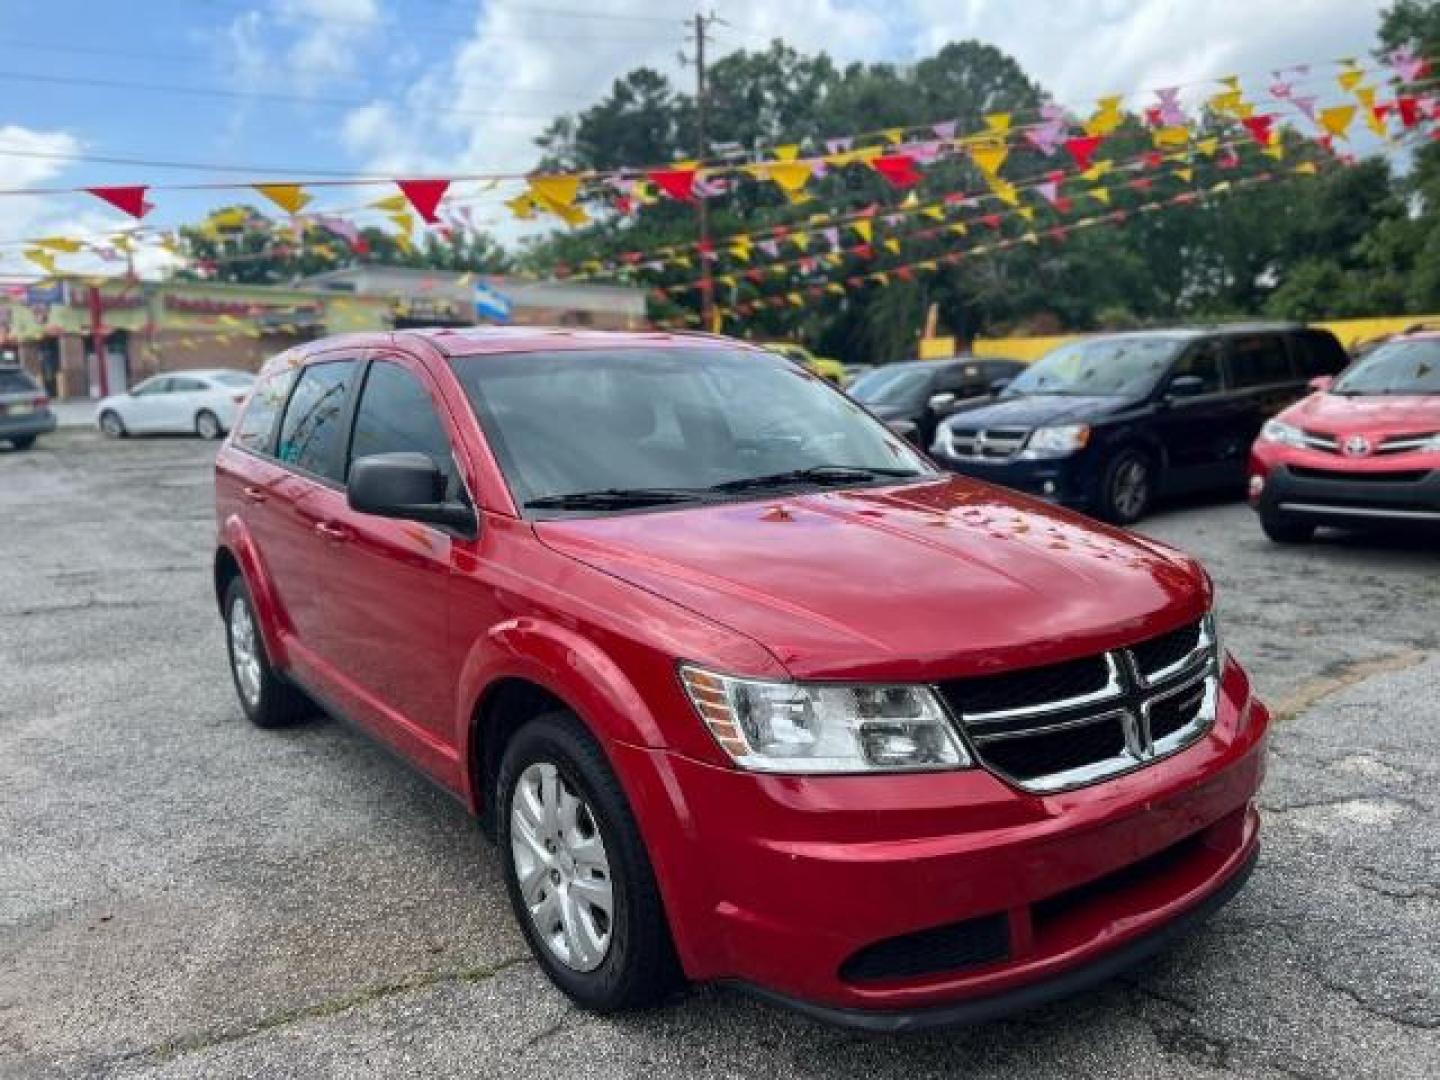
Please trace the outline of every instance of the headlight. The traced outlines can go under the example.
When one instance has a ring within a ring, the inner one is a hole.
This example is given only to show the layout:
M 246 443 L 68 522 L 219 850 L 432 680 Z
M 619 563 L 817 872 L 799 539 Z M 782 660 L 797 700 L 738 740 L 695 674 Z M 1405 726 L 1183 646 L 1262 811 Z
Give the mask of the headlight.
M 1089 440 L 1090 430 L 1089 425 L 1061 425 L 1063 426 L 1042 427 L 1033 431 L 1024 449 L 1019 456 L 1030 459 L 1044 459 L 1065 457 L 1084 447 Z
M 963 769 L 972 763 L 944 711 L 930 690 L 921 686 L 809 684 L 760 681 L 729 677 L 684 665 L 679 674 L 688 696 L 718 743 L 742 769 L 782 773 L 853 773 Z
M 1224 645 L 1216 618 L 1213 611 L 1204 616 L 1202 620 L 1202 633 L 1211 650 L 1215 660 L 1215 668 L 1217 677 L 1223 672 L 1225 661 Z
M 1306 444 L 1303 433 L 1300 429 L 1284 422 L 1272 419 L 1266 422 L 1261 429 L 1260 436 L 1261 440 L 1292 447 L 1304 448 Z
M 953 455 L 954 447 L 952 434 L 948 426 L 941 425 L 937 430 L 935 439 L 932 448 L 932 452 L 943 455 Z
M 1440 433 L 1437 433 L 1418 448 L 1422 452 L 1440 452 Z

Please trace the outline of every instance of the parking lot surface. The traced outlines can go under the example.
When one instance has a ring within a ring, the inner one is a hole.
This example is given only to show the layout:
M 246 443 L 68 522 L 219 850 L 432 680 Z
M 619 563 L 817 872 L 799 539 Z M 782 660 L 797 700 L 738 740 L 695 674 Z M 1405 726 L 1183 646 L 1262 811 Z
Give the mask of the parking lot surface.
M 104 442 L 88 431 L 61 431 L 26 454 L 0 451 L 0 1076 L 435 1076 L 858 1077 L 1436 1077 L 1440 1071 L 1440 554 L 1432 540 L 1378 542 L 1330 538 L 1295 550 L 1270 546 L 1244 505 L 1216 503 L 1162 509 L 1142 530 L 1198 554 L 1216 578 L 1223 632 L 1277 712 L 1261 862 L 1248 888 L 1204 929 L 1167 954 L 1085 996 L 990 1026 L 905 1038 L 864 1037 L 823 1027 L 726 990 L 702 987 L 651 1013 L 603 1019 L 574 1011 L 530 961 L 508 910 L 495 854 L 457 803 L 348 727 L 326 719 L 276 734 L 246 725 L 234 698 L 211 588 L 213 446 L 189 439 Z

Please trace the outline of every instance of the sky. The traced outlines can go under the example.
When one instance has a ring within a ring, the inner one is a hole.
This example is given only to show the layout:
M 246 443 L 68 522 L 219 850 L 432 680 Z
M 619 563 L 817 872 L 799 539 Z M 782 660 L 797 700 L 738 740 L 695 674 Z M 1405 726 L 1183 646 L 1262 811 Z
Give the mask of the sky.
M 0 0 L 0 190 L 68 188 L 109 184 L 282 180 L 337 174 L 413 175 L 526 171 L 537 161 L 533 139 L 557 113 L 578 111 L 602 96 L 615 78 L 640 65 L 653 66 L 688 87 L 694 73 L 679 63 L 693 7 L 670 0 Z M 1382 0 L 713 0 L 702 8 L 720 15 L 712 53 L 764 48 L 777 35 L 803 51 L 824 50 L 840 61 L 914 62 L 954 39 L 974 38 L 1008 51 L 1060 104 L 1087 111 L 1099 95 L 1197 82 L 1236 72 L 1262 80 L 1271 69 L 1367 54 L 1374 48 Z M 0 194 L 0 274 L 23 269 L 14 241 L 57 233 L 99 235 L 130 223 L 89 196 Z M 234 192 L 161 193 L 146 223 L 170 228 L 238 198 Z M 359 204 L 355 192 L 331 188 L 313 208 Z M 494 203 L 475 214 L 514 237 Z M 233 174 L 171 166 L 196 164 L 235 167 Z

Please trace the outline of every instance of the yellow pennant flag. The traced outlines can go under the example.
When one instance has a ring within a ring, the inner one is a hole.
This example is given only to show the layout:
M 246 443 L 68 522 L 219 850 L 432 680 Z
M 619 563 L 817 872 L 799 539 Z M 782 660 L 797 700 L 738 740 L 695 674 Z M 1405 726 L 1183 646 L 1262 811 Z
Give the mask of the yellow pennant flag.
M 970 153 L 977 166 L 989 180 L 994 178 L 1008 156 L 1009 149 L 1005 142 L 997 140 L 985 140 L 971 145 Z
M 1297 174 L 1304 175 L 1315 175 L 1318 171 L 1317 166 L 1312 162 L 1302 162 L 1294 167 L 1292 171 Z
M 1200 153 L 1208 157 L 1213 156 L 1219 150 L 1219 139 L 1215 137 L 1210 137 L 1199 141 L 1195 145 L 1195 149 Z
M 731 244 L 728 249 L 731 256 L 741 261 L 749 261 L 752 253 L 751 242 L 749 238 L 745 236 L 738 236 Z
M 843 286 L 834 282 L 826 284 L 826 291 L 835 294 L 844 295 L 845 291 Z
M 1341 89 L 1346 92 L 1352 92 L 1365 77 L 1365 73 L 1357 67 L 1352 66 L 1338 75 L 1337 81 Z
M 912 189 L 899 204 L 904 209 L 913 209 L 919 205 L 919 200 L 916 192 Z
M 1012 115 L 1007 112 L 988 113 L 984 118 L 987 128 L 992 132 L 1003 137 L 1010 131 Z
M 1092 183 L 1097 181 L 1109 173 L 1113 168 L 1113 162 L 1106 160 L 1096 161 L 1096 162 L 1087 169 L 1082 172 L 1081 176 L 1086 180 Z
M 899 127 L 888 129 L 883 132 L 884 138 L 893 145 L 897 145 L 904 140 L 904 129 Z
M 953 235 L 962 236 L 968 235 L 968 227 L 963 223 L 958 222 L 949 226 L 949 230 Z
M 312 197 L 306 192 L 300 184 L 256 184 L 254 189 L 288 213 L 297 213 L 312 201 Z
M 1277 139 L 1269 146 L 1262 149 L 1263 154 L 1276 160 L 1284 160 L 1285 156 L 1285 149 L 1283 143 Z
M 808 249 L 810 238 L 808 232 L 801 230 L 797 230 L 789 235 L 788 239 L 800 250 L 804 251 Z
M 1014 185 L 1002 179 L 993 177 L 990 180 L 991 193 L 997 198 L 1011 206 L 1018 206 L 1020 199 L 1019 191 Z
M 1096 111 L 1084 125 L 1086 133 L 1091 136 L 1107 136 L 1120 127 L 1123 122 L 1120 106 L 1123 99 L 1122 94 L 1098 98 Z
M 369 206 L 373 208 L 392 213 L 404 211 L 410 204 L 408 199 L 402 192 L 372 201 Z
M 894 238 L 888 238 L 883 241 L 883 246 L 888 250 L 895 254 L 899 254 L 901 250 L 901 246 L 899 240 Z
M 1035 214 L 1034 208 L 1029 206 L 1022 206 L 1015 211 L 1021 218 L 1027 222 L 1033 222 Z
M 1254 115 L 1255 111 L 1255 107 L 1253 103 L 1241 101 L 1237 103 L 1231 111 L 1234 117 L 1241 120 L 1247 119 Z
M 843 258 L 838 252 L 831 252 L 821 256 L 821 261 L 825 262 L 827 265 L 838 266 L 844 262 Z
M 1193 168 L 1186 167 L 1184 168 L 1178 168 L 1174 170 L 1175 176 L 1184 182 L 1189 183 L 1193 181 L 1194 172 Z
M 938 204 L 925 207 L 921 212 L 925 216 L 937 221 L 943 221 L 945 218 L 944 208 Z
M 1218 112 L 1233 115 L 1240 109 L 1243 103 L 1243 93 L 1236 88 L 1228 91 L 1212 95 L 1209 99 L 1209 105 Z
M 556 214 L 570 226 L 575 227 L 584 223 L 590 219 L 586 210 L 578 205 L 565 205 L 550 208 L 552 213 Z
M 860 219 L 850 223 L 850 226 L 853 230 L 866 244 L 870 244 L 873 239 L 873 223 L 867 219 Z
M 393 240 L 400 249 L 407 254 L 413 252 L 413 246 L 409 236 L 404 233 L 398 233 L 393 236 Z
M 1227 75 L 1216 80 L 1224 85 L 1230 90 L 1234 92 L 1239 92 L 1241 88 L 1240 85 L 1240 77 L 1237 75 Z
M 779 186 L 789 196 L 793 196 L 802 191 L 813 175 L 813 171 L 807 162 L 786 162 L 768 166 L 768 178 Z
M 390 221 L 408 237 L 412 232 L 414 227 L 414 218 L 409 212 L 403 211 L 388 214 Z
M 559 174 L 534 176 L 528 178 L 529 194 L 537 207 L 559 215 L 561 209 L 572 206 L 578 194 L 580 181 L 578 176 L 572 175 Z
M 774 149 L 775 156 L 779 161 L 786 162 L 792 162 L 797 158 L 799 150 L 799 144 L 786 144 L 788 145 L 778 146 Z
M 54 255 L 40 248 L 31 248 L 24 250 L 23 254 L 26 259 L 43 269 L 47 274 L 52 275 L 57 273 Z
M 250 216 L 250 212 L 242 207 L 235 207 L 214 212 L 207 218 L 207 223 L 217 230 L 233 231 L 244 227 Z
M 1108 206 L 1111 202 L 1111 196 L 1107 187 L 1095 187 L 1090 190 L 1090 194 L 1098 201 L 1103 204 Z
M 1336 138 L 1346 138 L 1348 130 L 1356 112 L 1356 107 L 1351 105 L 1334 106 L 1320 110 L 1318 116 L 1320 124 L 1325 131 Z
M 796 307 L 804 307 L 804 298 L 797 292 L 792 292 L 787 295 L 787 298 L 792 305 Z
M 1189 127 L 1183 124 L 1159 128 L 1154 131 L 1152 137 L 1154 145 L 1158 148 L 1170 148 L 1187 145 L 1191 133 Z
M 534 218 L 536 210 L 533 200 L 526 194 L 522 194 L 505 201 L 504 205 L 509 208 L 516 218 L 523 220 L 529 220 Z
M 66 253 L 75 253 L 81 250 L 84 245 L 80 241 L 64 237 L 51 237 L 33 241 L 34 246 L 48 250 Z

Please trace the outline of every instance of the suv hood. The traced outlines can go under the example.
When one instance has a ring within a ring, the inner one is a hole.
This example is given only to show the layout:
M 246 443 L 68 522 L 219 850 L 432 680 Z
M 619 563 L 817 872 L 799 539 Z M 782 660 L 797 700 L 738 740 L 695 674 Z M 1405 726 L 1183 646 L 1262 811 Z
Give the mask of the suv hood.
M 1440 395 L 1374 395 L 1350 397 L 1321 392 L 1311 395 L 1284 412 L 1281 418 L 1286 422 L 1322 433 L 1335 435 L 1358 434 L 1400 434 L 1421 433 L 1440 430 Z
M 1111 396 L 1017 395 L 999 399 L 989 404 L 960 413 L 945 425 L 952 430 L 976 430 L 984 428 L 1010 427 L 1032 429 L 1040 426 L 1088 421 L 1109 415 L 1133 405 L 1129 399 Z
M 1002 489 L 956 476 L 906 485 L 810 493 L 751 502 L 535 524 L 536 535 L 550 547 L 743 633 L 768 648 L 796 677 L 918 680 L 971 674 L 1072 658 L 1163 632 L 1197 617 L 1209 607 L 1209 582 L 1196 563 L 1176 551 Z

